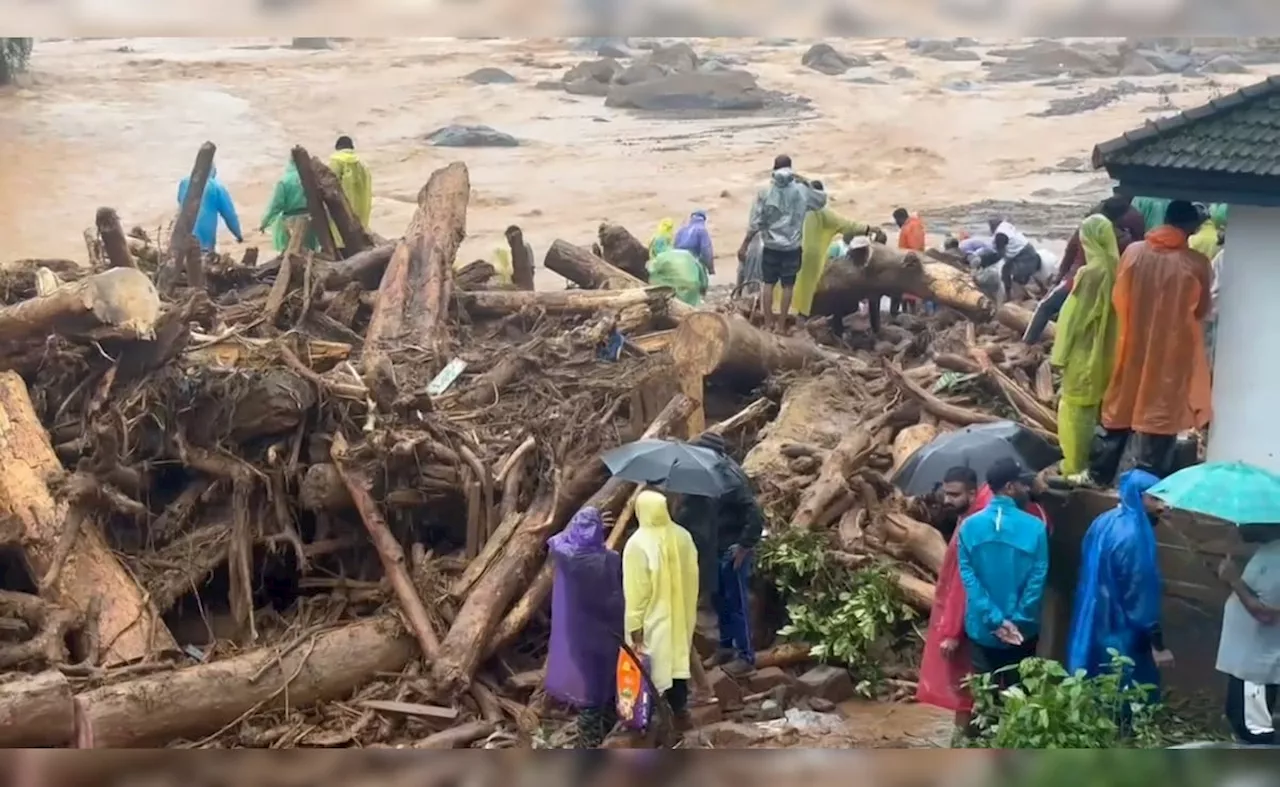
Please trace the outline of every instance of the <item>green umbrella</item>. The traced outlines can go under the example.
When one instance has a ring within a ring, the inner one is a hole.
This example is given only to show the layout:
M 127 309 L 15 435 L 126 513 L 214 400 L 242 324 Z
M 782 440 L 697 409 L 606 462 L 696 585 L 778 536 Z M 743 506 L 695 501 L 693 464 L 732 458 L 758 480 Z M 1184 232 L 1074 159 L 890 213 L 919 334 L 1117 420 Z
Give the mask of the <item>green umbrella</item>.
M 1195 465 L 1181 470 L 1167 477 L 1151 488 L 1148 493 L 1173 507 L 1213 517 L 1239 525 L 1252 524 L 1280 524 L 1280 476 L 1243 462 L 1217 462 Z

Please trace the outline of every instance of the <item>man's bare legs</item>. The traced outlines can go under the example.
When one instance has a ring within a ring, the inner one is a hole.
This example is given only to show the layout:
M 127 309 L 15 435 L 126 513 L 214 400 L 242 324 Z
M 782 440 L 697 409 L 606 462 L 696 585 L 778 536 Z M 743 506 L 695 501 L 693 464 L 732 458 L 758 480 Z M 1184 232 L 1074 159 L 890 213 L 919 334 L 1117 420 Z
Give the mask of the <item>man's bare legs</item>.
M 790 308 L 793 294 L 793 286 L 782 286 L 781 307 L 781 312 L 779 316 L 779 321 L 778 332 L 783 333 L 787 330 L 789 319 Z
M 761 300 L 764 317 L 764 326 L 766 331 L 770 331 L 774 330 L 773 324 L 774 320 L 773 304 L 774 300 L 775 284 L 766 283 L 761 292 Z

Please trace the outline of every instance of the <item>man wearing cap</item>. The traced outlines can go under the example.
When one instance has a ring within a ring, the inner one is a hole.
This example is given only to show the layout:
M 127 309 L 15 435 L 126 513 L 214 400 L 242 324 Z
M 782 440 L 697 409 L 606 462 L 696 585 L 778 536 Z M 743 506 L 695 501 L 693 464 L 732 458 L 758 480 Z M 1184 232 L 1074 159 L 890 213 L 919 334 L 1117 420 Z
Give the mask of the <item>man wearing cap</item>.
M 1035 655 L 1040 625 L 1042 604 L 1049 564 L 1048 534 L 1043 522 L 1019 508 L 1029 501 L 1035 476 L 1010 457 L 998 460 L 987 470 L 987 481 L 994 497 L 985 509 L 967 518 L 959 533 L 958 558 L 960 573 L 966 596 L 965 633 L 973 646 L 972 659 L 975 673 L 993 673 Z M 1015 670 L 995 675 L 995 682 L 1004 689 L 1019 682 Z

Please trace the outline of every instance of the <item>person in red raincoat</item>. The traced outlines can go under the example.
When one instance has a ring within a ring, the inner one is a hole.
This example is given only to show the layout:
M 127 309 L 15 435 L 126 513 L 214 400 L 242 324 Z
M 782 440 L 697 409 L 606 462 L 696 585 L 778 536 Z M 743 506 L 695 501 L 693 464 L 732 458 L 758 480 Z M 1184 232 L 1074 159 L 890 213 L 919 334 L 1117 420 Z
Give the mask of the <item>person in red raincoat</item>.
M 942 486 L 944 510 L 958 514 L 959 524 L 951 534 L 939 575 L 925 641 L 917 691 L 917 702 L 955 712 L 956 735 L 966 735 L 969 730 L 973 706 L 972 696 L 963 683 L 972 672 L 972 661 L 964 630 L 966 599 L 957 557 L 958 538 L 964 519 L 984 509 L 994 496 L 986 484 L 979 487 L 976 473 L 970 467 L 958 466 L 946 472 Z M 1038 503 L 1031 502 L 1023 509 L 1045 522 L 1050 527 L 1046 512 Z

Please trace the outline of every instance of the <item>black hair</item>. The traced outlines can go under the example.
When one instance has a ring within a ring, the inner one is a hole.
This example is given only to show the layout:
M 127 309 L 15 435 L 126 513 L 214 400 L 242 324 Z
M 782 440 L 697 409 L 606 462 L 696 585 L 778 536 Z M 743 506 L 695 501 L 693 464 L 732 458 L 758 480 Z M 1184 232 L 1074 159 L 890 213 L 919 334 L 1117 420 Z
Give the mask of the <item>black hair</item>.
M 1191 202 L 1184 200 L 1173 200 L 1167 207 L 1164 218 L 1166 224 L 1186 230 L 1196 230 L 1202 222 L 1199 212 Z
M 335 146 L 335 150 L 354 149 L 354 144 L 352 138 L 346 135 L 338 136 Z
M 1131 200 L 1125 197 L 1113 196 L 1103 201 L 1100 207 L 1100 212 L 1114 223 L 1122 218 L 1130 208 Z
M 909 218 L 909 213 L 907 209 L 902 207 L 899 207 L 893 211 L 892 217 L 897 221 L 904 222 Z
M 976 490 L 978 486 L 978 478 L 976 473 L 972 468 L 965 466 L 955 466 L 947 470 L 943 478 L 943 483 L 962 483 L 971 490 Z
M 509 236 L 518 233 L 522 234 L 522 231 L 520 227 L 516 225 L 509 225 L 504 232 L 504 235 Z
M 773 165 L 773 170 L 777 170 L 787 168 L 792 168 L 792 161 L 789 155 L 781 154 L 775 157 Z

